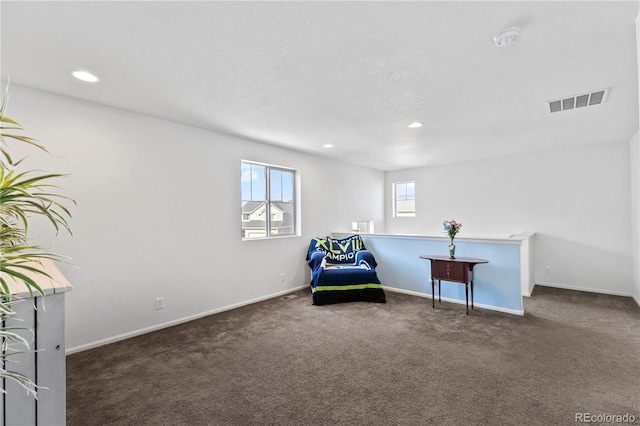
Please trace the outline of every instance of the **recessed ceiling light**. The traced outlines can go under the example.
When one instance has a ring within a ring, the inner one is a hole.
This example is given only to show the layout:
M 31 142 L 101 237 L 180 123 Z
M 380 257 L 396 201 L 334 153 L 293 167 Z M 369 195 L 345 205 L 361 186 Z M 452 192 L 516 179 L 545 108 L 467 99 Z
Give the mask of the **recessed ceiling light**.
M 326 148 L 333 148 L 334 146 L 333 144 L 327 143 L 328 144 L 324 144 L 323 147 Z
M 418 128 L 423 126 L 423 123 L 421 122 L 414 122 L 410 124 L 407 126 L 410 128 Z
M 81 70 L 77 70 L 72 72 L 72 75 L 77 79 L 87 82 L 94 83 L 99 81 L 99 78 L 87 71 Z

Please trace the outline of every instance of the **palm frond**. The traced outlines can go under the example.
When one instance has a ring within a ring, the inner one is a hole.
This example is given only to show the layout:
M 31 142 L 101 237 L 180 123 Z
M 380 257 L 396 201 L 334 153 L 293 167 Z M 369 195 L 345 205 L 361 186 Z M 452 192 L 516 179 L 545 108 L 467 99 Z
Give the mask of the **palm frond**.
M 29 378 L 23 374 L 6 370 L 4 368 L 0 368 L 0 378 L 5 379 L 12 380 L 18 383 L 27 393 L 31 395 L 37 400 L 37 389 L 42 387 L 38 386 Z M 3 388 L 0 388 L 0 392 L 4 394 L 8 392 Z
M 0 152 L 10 165 L 14 165 L 13 161 L 5 145 L 7 145 L 6 139 L 11 139 L 20 142 L 28 144 L 44 151 L 48 152 L 46 148 L 34 139 L 18 133 L 14 133 L 13 131 L 23 131 L 24 129 L 17 121 L 5 115 L 5 111 L 8 103 L 8 87 L 2 99 L 2 103 L 0 105 L 0 123 L 6 123 L 11 125 L 9 126 L 0 126 Z M 9 130 L 13 133 L 8 133 Z
M 18 346 L 30 349 L 28 340 L 23 335 L 28 328 L 6 327 L 6 321 L 16 317 L 15 305 L 23 300 L 14 294 L 15 284 L 24 285 L 32 297 L 37 293 L 43 297 L 45 293 L 38 283 L 39 279 L 54 279 L 45 271 L 43 259 L 61 261 L 64 257 L 44 251 L 40 246 L 29 244 L 29 224 L 32 216 L 41 216 L 47 219 L 58 233 L 61 227 L 72 233 L 68 221 L 71 217 L 70 211 L 65 204 L 76 202 L 72 199 L 58 193 L 59 187 L 53 182 L 66 175 L 32 170 L 18 173 L 15 169 L 24 160 L 14 161 L 9 152 L 8 141 L 23 143 L 48 152 L 46 148 L 36 140 L 23 134 L 24 129 L 22 125 L 5 114 L 8 101 L 8 85 L 0 103 L 0 350 L 0 380 L 14 380 L 30 394 L 37 398 L 37 387 L 32 379 L 24 375 L 7 369 L 9 358 L 23 352 L 13 347 Z M 6 393 L 4 385 L 0 392 Z

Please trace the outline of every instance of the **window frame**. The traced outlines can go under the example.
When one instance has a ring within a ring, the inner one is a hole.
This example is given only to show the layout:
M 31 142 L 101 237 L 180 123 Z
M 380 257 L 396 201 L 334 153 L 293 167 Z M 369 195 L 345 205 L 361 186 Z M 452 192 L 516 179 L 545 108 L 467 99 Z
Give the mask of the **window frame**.
M 404 181 L 392 182 L 392 201 L 393 209 L 392 213 L 394 218 L 405 218 L 416 217 L 416 191 L 415 180 L 408 180 Z M 403 214 L 399 214 L 397 202 L 400 201 L 406 201 L 409 200 L 413 200 L 413 211 L 408 213 Z M 402 200 L 398 200 L 397 195 L 397 185 L 404 184 L 405 186 L 405 196 Z M 408 192 L 406 188 L 406 184 L 413 184 L 413 197 L 409 198 Z
M 297 169 L 289 167 L 242 159 L 241 162 L 241 188 L 240 192 L 241 204 L 241 214 L 243 202 L 248 201 L 243 199 L 242 184 L 242 175 L 243 165 L 251 165 L 260 166 L 265 168 L 265 207 L 265 236 L 245 237 L 243 231 L 242 236 L 242 241 L 286 238 L 300 236 L 300 206 L 298 201 L 300 197 L 299 186 L 299 173 Z M 291 203 L 293 208 L 292 217 L 292 233 L 282 234 L 272 234 L 271 224 L 274 213 L 271 212 L 271 204 L 276 202 L 289 203 L 281 200 L 277 201 L 272 201 L 271 172 L 273 170 L 292 174 L 292 185 L 291 192 L 292 198 Z M 247 221 L 244 220 L 244 215 L 242 213 L 241 230 L 244 230 L 244 225 Z

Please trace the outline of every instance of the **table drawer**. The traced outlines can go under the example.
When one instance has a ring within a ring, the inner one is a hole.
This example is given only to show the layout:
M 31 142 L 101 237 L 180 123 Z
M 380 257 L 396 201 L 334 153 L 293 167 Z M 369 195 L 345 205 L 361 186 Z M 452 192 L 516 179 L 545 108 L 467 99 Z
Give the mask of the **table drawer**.
M 450 261 L 440 261 L 434 260 L 432 263 L 432 278 L 440 280 L 462 282 L 468 282 L 468 270 L 465 263 Z

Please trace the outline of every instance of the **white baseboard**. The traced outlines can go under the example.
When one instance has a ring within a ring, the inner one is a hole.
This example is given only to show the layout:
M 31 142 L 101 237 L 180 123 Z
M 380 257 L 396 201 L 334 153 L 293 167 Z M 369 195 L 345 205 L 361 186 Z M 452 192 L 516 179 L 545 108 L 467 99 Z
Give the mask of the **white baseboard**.
M 496 311 L 517 315 L 524 316 L 524 310 L 522 309 L 519 310 L 499 307 L 497 306 L 481 304 L 474 302 L 474 306 L 479 308 Z M 432 299 L 432 295 L 425 293 L 408 290 L 385 286 L 383 286 L 384 290 L 406 294 L 421 297 Z M 440 298 L 446 302 L 462 304 L 466 304 L 466 301 L 444 297 Z
M 554 283 L 544 282 L 536 282 L 535 286 L 536 285 L 564 289 L 579 291 L 620 296 L 629 297 L 634 297 L 630 293 L 612 290 L 602 289 L 597 289 L 577 286 L 571 285 Z
M 637 295 L 633 294 L 635 295 L 632 295 L 632 297 L 638 306 L 640 307 L 640 300 Z
M 530 283 L 530 286 L 523 291 L 522 295 L 525 297 L 531 297 L 532 291 L 533 293 L 533 288 L 535 287 L 535 283 Z
M 304 285 L 288 289 L 275 293 L 246 301 L 185 317 L 140 329 L 99 340 L 76 346 L 66 349 L 65 354 L 67 355 L 101 346 L 144 334 L 183 323 L 187 322 L 207 316 L 234 309 L 273 298 L 281 296 L 309 287 L 309 285 Z

